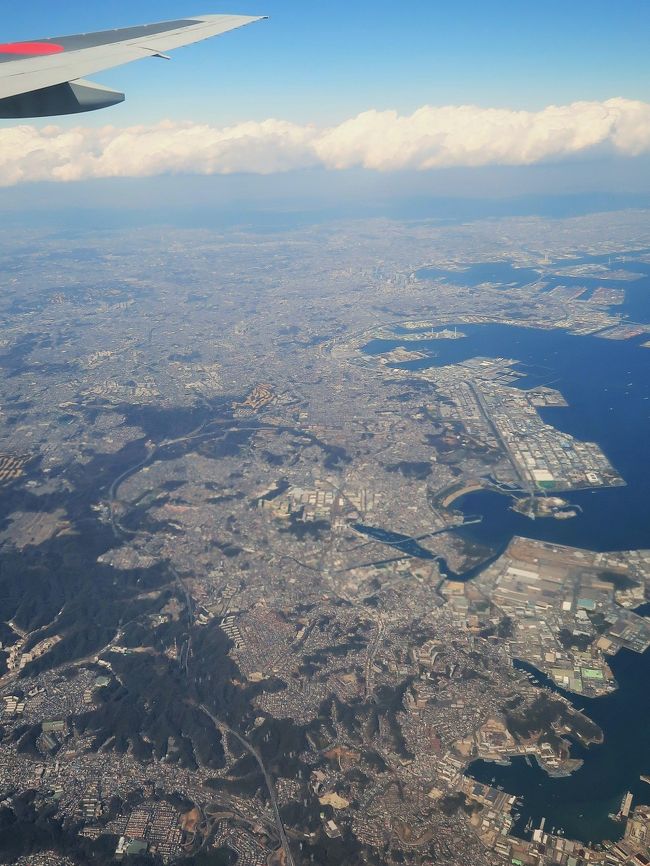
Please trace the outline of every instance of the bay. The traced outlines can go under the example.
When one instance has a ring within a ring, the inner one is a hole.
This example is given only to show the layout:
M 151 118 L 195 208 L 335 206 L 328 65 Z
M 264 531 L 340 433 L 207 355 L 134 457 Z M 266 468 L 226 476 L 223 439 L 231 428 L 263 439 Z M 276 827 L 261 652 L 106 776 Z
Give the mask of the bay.
M 595 550 L 650 549 L 650 349 L 642 347 L 643 338 L 614 342 L 591 336 L 575 336 L 562 331 L 497 325 L 460 325 L 466 339 L 409 343 L 409 348 L 426 347 L 437 356 L 399 366 L 413 370 L 459 362 L 478 356 L 514 358 L 523 377 L 516 387 L 531 387 L 544 384 L 562 391 L 570 407 L 540 409 L 544 421 L 579 439 L 597 442 L 627 483 L 624 487 L 566 493 L 568 500 L 581 506 L 582 513 L 572 521 L 531 520 L 511 510 L 509 497 L 491 492 L 471 493 L 454 503 L 466 515 L 482 515 L 484 521 L 458 531 L 496 551 L 502 549 L 515 534 Z M 614 694 L 595 699 L 573 696 L 574 703 L 602 727 L 605 743 L 587 749 L 576 742 L 572 753 L 584 760 L 583 767 L 569 778 L 551 778 L 538 767 L 517 758 L 507 767 L 481 762 L 472 765 L 472 774 L 481 781 L 493 783 L 524 798 L 515 831 L 522 834 L 530 818 L 536 827 L 545 816 L 547 829 L 562 827 L 569 837 L 594 842 L 619 837 L 624 827 L 607 816 L 618 809 L 624 792 L 633 791 L 636 802 L 650 803 L 650 786 L 638 780 L 641 774 L 650 774 L 650 651 L 641 656 L 623 650 L 611 663 L 620 688 Z M 398 335 L 395 340 L 371 342 L 364 351 L 374 355 L 401 345 Z

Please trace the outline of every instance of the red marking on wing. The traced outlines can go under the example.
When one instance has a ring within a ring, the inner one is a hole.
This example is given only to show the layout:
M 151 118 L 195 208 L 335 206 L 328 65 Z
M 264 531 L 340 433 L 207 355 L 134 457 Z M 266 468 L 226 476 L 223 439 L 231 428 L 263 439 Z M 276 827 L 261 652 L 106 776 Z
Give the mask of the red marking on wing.
M 43 56 L 61 53 L 64 51 L 64 47 L 56 43 L 42 42 L 23 42 L 21 43 L 0 44 L 0 54 L 13 54 L 21 56 Z

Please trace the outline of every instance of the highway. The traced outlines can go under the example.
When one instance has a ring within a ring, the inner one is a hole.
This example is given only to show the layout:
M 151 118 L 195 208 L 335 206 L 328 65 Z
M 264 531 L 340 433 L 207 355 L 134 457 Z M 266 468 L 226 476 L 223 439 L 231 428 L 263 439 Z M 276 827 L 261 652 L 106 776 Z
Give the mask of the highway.
M 228 733 L 235 737 L 241 744 L 256 760 L 264 777 L 268 789 L 278 831 L 285 856 L 285 866 L 296 866 L 289 844 L 288 838 L 280 814 L 274 785 L 259 753 L 243 736 L 213 715 L 205 705 L 201 703 L 200 708 L 211 720 L 215 726 L 222 734 Z

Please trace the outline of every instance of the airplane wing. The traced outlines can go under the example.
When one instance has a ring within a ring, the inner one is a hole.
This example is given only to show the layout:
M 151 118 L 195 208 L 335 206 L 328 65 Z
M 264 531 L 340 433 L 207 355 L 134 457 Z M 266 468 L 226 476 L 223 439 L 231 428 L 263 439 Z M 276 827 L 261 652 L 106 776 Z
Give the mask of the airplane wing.
M 114 30 L 27 42 L 0 44 L 0 118 L 39 117 L 93 110 L 122 102 L 125 95 L 83 79 L 87 75 L 147 57 L 165 57 L 163 52 L 213 37 L 262 19 L 258 17 L 234 15 L 205 15 L 191 18 Z

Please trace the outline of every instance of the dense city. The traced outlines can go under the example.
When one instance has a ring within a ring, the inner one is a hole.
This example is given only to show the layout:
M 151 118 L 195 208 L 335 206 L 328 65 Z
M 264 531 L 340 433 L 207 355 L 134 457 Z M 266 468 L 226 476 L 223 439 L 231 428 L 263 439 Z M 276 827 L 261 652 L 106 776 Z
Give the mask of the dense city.
M 509 218 L 445 225 L 367 220 L 271 232 L 162 229 L 73 233 L 68 237 L 4 230 L 0 407 L 0 577 L 0 833 L 8 862 L 36 866 L 95 863 L 385 864 L 467 866 L 644 866 L 650 858 L 650 766 L 615 793 L 603 838 L 573 838 L 562 825 L 526 813 L 526 794 L 480 778 L 479 766 L 538 768 L 550 780 L 568 780 L 608 741 L 588 707 L 618 693 L 615 658 L 645 658 L 650 644 L 650 546 L 589 548 L 578 536 L 595 498 L 623 496 L 634 481 L 600 441 L 568 429 L 572 402 L 548 364 L 535 371 L 524 358 L 528 333 L 646 354 L 650 325 L 634 321 L 626 305 L 650 264 L 647 212 L 626 211 L 567 219 Z M 519 352 L 487 353 L 480 335 L 491 327 L 516 331 Z M 498 510 L 502 544 L 487 536 Z

